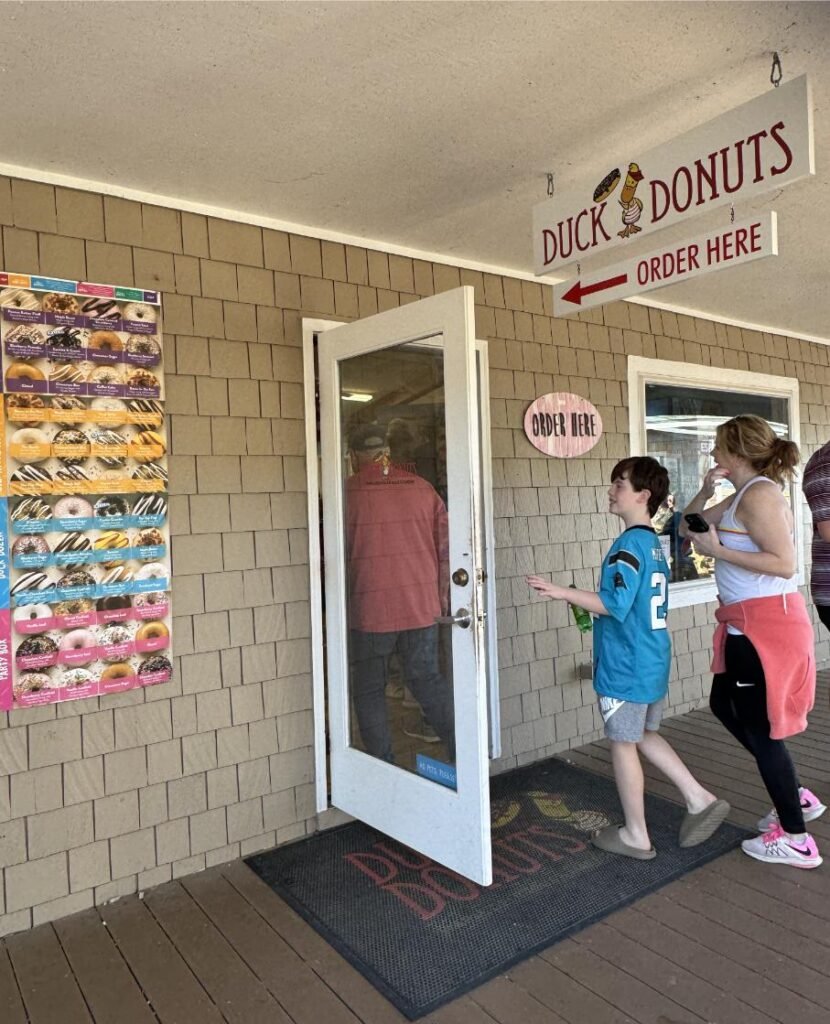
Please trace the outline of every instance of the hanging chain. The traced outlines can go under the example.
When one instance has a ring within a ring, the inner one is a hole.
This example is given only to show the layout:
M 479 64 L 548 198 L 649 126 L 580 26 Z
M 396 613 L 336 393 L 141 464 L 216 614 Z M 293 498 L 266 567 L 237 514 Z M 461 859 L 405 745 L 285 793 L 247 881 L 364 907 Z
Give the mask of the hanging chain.
M 783 75 L 780 58 L 778 52 L 774 52 L 773 54 L 770 80 L 774 87 L 778 88 L 781 82 Z
M 548 172 L 546 176 L 547 178 L 547 195 L 551 198 L 554 194 L 555 189 L 554 182 L 554 175 L 552 172 Z

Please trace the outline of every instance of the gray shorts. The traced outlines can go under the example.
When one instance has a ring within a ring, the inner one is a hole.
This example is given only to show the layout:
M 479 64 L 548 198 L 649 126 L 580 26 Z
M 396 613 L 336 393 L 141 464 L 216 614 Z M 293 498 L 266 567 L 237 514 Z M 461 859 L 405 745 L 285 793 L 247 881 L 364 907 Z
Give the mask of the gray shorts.
M 651 704 L 631 702 L 604 696 L 598 696 L 598 706 L 604 722 L 606 736 L 610 741 L 636 743 L 643 738 L 644 731 L 658 731 L 661 722 L 665 701 L 665 697 Z

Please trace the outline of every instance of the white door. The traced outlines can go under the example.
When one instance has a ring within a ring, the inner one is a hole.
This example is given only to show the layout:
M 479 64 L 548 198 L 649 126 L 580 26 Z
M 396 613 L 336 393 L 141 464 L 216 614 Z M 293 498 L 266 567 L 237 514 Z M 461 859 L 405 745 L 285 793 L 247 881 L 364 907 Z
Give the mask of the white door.
M 468 286 L 321 333 L 318 348 L 320 391 L 331 804 L 480 884 L 491 883 L 486 666 L 480 532 L 479 450 L 473 291 Z

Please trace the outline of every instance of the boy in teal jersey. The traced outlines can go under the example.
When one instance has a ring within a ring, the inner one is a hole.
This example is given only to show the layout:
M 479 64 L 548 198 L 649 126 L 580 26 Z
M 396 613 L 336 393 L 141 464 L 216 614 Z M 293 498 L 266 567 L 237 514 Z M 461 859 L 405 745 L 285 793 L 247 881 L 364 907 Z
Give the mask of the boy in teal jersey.
M 528 576 L 527 583 L 544 596 L 581 606 L 594 615 L 594 685 L 611 750 L 614 773 L 626 823 L 606 828 L 591 840 L 595 846 L 610 852 L 645 861 L 656 856 L 645 821 L 644 782 L 640 753 L 674 783 L 681 793 L 688 809 L 680 828 L 679 842 L 682 847 L 698 846 L 713 834 L 728 814 L 730 805 L 701 786 L 666 740 L 658 734 L 670 673 L 671 645 L 666 623 L 669 569 L 650 519 L 668 494 L 669 481 L 666 469 L 651 457 L 630 457 L 619 462 L 612 470 L 608 510 L 622 518 L 625 528 L 609 550 L 602 564 L 598 593 L 553 584 L 537 576 Z

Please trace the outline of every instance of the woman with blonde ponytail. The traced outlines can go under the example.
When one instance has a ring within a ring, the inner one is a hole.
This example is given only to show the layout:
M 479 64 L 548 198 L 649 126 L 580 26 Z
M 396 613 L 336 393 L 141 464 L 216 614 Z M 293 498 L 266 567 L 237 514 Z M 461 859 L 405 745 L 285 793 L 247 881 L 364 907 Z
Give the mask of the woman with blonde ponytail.
M 774 808 L 758 822 L 759 837 L 742 842 L 743 852 L 762 862 L 814 869 L 823 862 L 814 839 L 806 831 L 805 823 L 822 815 L 827 808 L 810 790 L 801 787 L 784 739 L 807 729 L 806 715 L 814 703 L 816 675 L 813 630 L 803 597 L 797 591 L 793 515 L 781 487 L 792 478 L 799 461 L 799 449 L 793 442 L 777 437 L 767 421 L 755 415 L 740 415 L 719 426 L 712 455 L 716 463 L 684 512 L 701 514 L 709 525 L 708 533 L 691 534 L 696 550 L 714 558 L 719 598 L 710 707 L 719 720 L 754 757 Z M 703 509 L 714 493 L 716 481 L 728 477 L 736 493 L 710 508 Z

